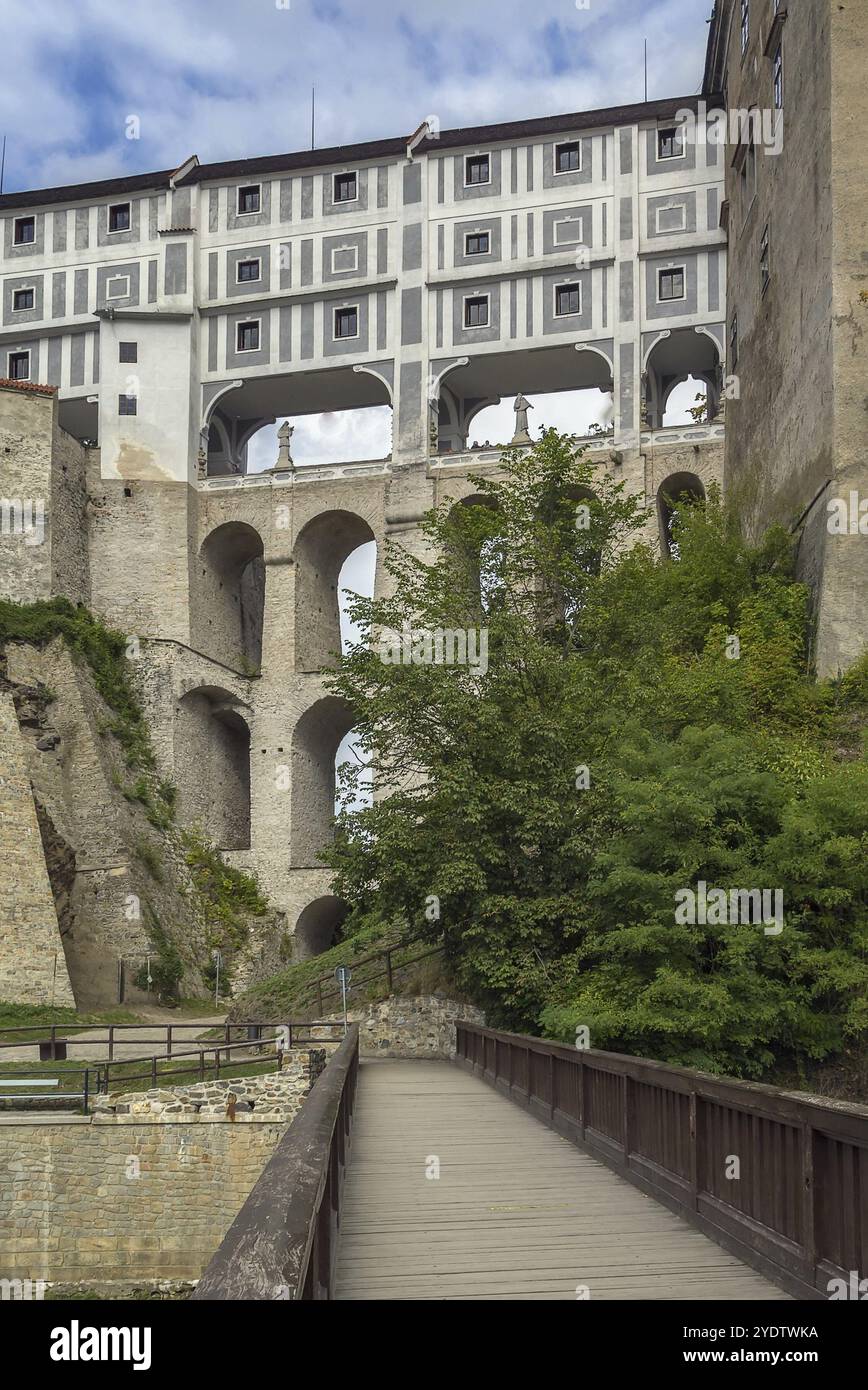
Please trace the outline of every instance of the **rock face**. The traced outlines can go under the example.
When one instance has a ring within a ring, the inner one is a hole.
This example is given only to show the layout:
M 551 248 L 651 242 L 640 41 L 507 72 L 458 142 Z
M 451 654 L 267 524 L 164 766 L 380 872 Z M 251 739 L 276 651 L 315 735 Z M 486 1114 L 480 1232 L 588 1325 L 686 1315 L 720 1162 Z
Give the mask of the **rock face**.
M 26 753 L 11 694 L 0 691 L 0 899 L 0 998 L 25 1000 L 35 1004 L 70 1005 L 74 1003 L 54 898 L 45 860 L 33 792 L 27 768 Z
M 348 1020 L 360 1023 L 360 1052 L 362 1056 L 378 1056 L 412 1058 L 450 1059 L 455 1056 L 456 1044 L 455 1026 L 458 1021 L 484 1025 L 486 1016 L 473 1006 L 455 1001 L 439 994 L 415 996 L 393 996 L 364 1010 L 348 1010 Z

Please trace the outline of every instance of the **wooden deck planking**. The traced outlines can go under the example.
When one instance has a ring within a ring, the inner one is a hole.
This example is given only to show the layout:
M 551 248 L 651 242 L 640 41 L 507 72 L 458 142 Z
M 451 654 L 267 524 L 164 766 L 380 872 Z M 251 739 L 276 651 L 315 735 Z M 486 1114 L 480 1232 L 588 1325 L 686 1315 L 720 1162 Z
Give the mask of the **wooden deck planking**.
M 449 1063 L 377 1059 L 361 1063 L 350 1160 L 342 1205 L 336 1297 L 343 1300 L 452 1299 L 576 1299 L 578 1285 L 587 1285 L 591 1299 L 784 1300 L 789 1296 L 668 1210 L 477 1079 Z M 426 1165 L 434 1155 L 440 1160 L 440 1178 L 426 1178 Z

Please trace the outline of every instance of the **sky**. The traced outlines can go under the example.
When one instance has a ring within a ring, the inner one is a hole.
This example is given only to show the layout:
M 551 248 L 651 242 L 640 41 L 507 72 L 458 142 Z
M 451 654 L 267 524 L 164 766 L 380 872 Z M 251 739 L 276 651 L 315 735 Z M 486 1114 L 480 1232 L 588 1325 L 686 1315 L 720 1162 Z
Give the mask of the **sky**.
M 711 0 L 442 0 L 167 0 L 0 0 L 0 137 L 6 136 L 4 192 L 175 168 L 193 153 L 203 162 L 303 150 L 311 144 L 311 87 L 316 89 L 315 144 L 320 147 L 410 134 L 426 117 L 444 129 L 639 102 L 644 97 L 643 38 L 648 40 L 648 98 L 684 96 L 700 90 Z M 292 454 L 299 464 L 386 456 L 390 445 L 387 409 L 297 419 Z M 531 421 L 582 432 L 600 414 L 601 402 L 586 394 L 539 401 Z M 510 401 L 477 417 L 473 439 L 503 440 L 513 433 Z M 276 458 L 275 426 L 257 436 L 251 451 L 252 468 L 271 467 Z M 343 582 L 366 589 L 373 575 L 368 548 L 348 561 Z

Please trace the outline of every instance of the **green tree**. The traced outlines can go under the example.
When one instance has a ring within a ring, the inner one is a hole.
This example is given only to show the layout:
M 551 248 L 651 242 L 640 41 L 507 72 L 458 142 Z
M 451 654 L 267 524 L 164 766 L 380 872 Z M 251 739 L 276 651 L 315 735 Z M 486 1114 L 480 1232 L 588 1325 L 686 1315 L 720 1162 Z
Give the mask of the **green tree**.
M 644 539 L 644 504 L 587 462 L 575 439 L 546 430 L 532 451 L 505 451 L 500 475 L 472 479 L 483 505 L 443 504 L 425 519 L 426 557 L 394 547 L 386 557 L 391 596 L 351 605 L 363 634 L 330 683 L 358 712 L 359 739 L 386 793 L 371 808 L 354 809 L 354 776 L 348 778 L 335 846 L 326 856 L 356 919 L 372 913 L 405 923 L 408 936 L 441 937 L 458 982 L 502 1025 L 570 1039 L 578 1023 L 589 1024 L 594 1045 L 758 1076 L 776 1062 L 827 1056 L 865 1036 L 867 767 L 857 740 L 864 706 L 864 671 L 837 687 L 812 681 L 806 662 L 807 595 L 793 580 L 790 541 L 778 530 L 751 548 L 718 498 L 676 510 L 677 562 L 662 559 Z M 727 888 L 783 890 L 786 928 L 774 937 L 755 924 L 682 926 L 674 920 L 675 893 L 701 880 Z M 488 661 L 454 666 L 435 660 L 430 634 L 437 629 L 485 630 Z M 390 639 L 409 630 L 412 661 L 399 660 Z

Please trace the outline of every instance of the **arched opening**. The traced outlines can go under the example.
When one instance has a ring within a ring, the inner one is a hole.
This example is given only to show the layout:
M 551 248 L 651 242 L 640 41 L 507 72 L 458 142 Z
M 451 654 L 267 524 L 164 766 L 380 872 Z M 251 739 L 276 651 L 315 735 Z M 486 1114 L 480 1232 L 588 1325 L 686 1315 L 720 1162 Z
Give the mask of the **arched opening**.
M 236 696 L 218 687 L 204 686 L 182 695 L 176 707 L 174 738 L 174 767 L 178 796 L 178 819 L 183 826 L 198 825 L 209 840 L 221 850 L 250 849 L 250 731 L 247 721 L 238 709 Z
M 678 559 L 677 543 L 673 538 L 674 527 L 680 508 L 704 502 L 706 497 L 704 486 L 698 476 L 689 472 L 680 472 L 668 476 L 658 489 L 657 497 L 660 541 L 662 553 L 672 559 Z
M 350 363 L 317 371 L 267 374 L 245 378 L 240 385 L 227 381 L 209 386 L 206 397 L 207 476 L 249 475 L 287 466 L 279 447 L 278 432 L 287 421 L 292 428 L 290 445 L 291 467 L 364 461 L 385 462 L 391 453 L 392 414 L 390 364 L 376 364 L 371 367 Z
M 708 423 L 710 419 L 709 412 L 712 400 L 711 390 L 707 381 L 689 373 L 684 379 L 673 382 L 665 395 L 662 423 L 663 428 Z
M 467 594 L 467 612 L 463 615 L 469 622 L 488 612 L 496 598 L 497 577 L 495 564 L 498 526 L 498 508 L 494 499 L 486 494 L 473 493 L 461 498 L 449 510 L 449 519 L 453 528 L 450 546 L 450 564 L 456 581 Z
M 290 827 L 290 867 L 321 867 L 320 853 L 333 841 L 336 778 L 335 761 L 339 746 L 352 727 L 354 722 L 351 707 L 340 697 L 326 696 L 319 700 L 302 714 L 295 727 L 292 740 L 292 757 Z
M 701 424 L 715 418 L 719 409 L 722 384 L 722 373 L 719 348 L 715 340 L 706 333 L 690 328 L 673 330 L 661 337 L 649 351 L 642 380 L 642 414 L 645 427 L 654 430 L 669 426 Z M 695 398 L 699 395 L 703 397 L 702 404 Z
M 199 586 L 196 626 L 199 650 L 246 674 L 257 673 L 261 662 L 263 620 L 265 596 L 265 570 L 262 539 L 254 528 L 243 522 L 228 522 L 218 527 L 205 538 L 199 553 Z
M 299 915 L 294 930 L 294 952 L 297 960 L 304 960 L 321 954 L 337 943 L 340 928 L 349 910 L 347 904 L 333 895 L 323 895 L 306 906 Z
M 295 670 L 301 672 L 313 672 L 336 667 L 342 647 L 341 634 L 340 575 L 347 559 L 362 546 L 375 540 L 370 525 L 356 514 L 341 509 L 322 513 L 308 522 L 299 534 L 293 557 L 295 568 Z

